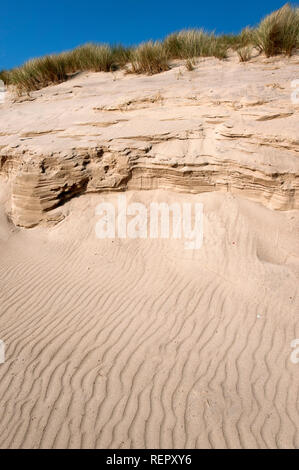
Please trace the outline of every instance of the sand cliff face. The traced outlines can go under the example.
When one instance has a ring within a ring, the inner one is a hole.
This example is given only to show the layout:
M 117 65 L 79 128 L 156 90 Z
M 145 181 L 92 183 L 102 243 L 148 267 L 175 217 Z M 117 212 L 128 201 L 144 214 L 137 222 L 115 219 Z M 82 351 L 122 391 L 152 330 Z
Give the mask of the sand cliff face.
M 75 195 L 106 190 L 141 189 L 169 189 L 197 193 L 213 191 L 231 192 L 258 201 L 271 208 L 283 210 L 299 208 L 298 112 L 299 105 L 291 100 L 291 83 L 296 77 L 299 60 L 297 55 L 289 59 L 254 59 L 251 63 L 239 64 L 235 57 L 223 62 L 213 59 L 200 60 L 195 71 L 188 72 L 183 65 L 177 64 L 168 72 L 152 77 L 126 75 L 122 72 L 113 73 L 81 74 L 65 83 L 35 92 L 29 97 L 18 99 L 8 95 L 5 104 L 1 106 L 0 159 L 0 174 L 9 180 L 12 198 L 7 205 L 7 211 L 15 225 L 30 227 L 43 222 L 61 220 L 60 206 Z

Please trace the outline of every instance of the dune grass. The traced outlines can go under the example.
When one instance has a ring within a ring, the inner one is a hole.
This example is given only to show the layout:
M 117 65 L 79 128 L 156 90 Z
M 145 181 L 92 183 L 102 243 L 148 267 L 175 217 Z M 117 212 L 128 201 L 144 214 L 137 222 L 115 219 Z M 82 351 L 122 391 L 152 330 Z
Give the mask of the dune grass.
M 272 13 L 262 20 L 255 33 L 255 39 L 254 41 L 259 48 L 265 53 L 267 57 L 283 53 L 289 56 L 292 54 L 293 50 L 299 47 L 299 8 L 292 8 L 288 3 L 280 9 Z
M 120 47 L 111 47 L 107 45 L 87 44 L 70 51 L 46 56 L 28 61 L 23 66 L 13 69 L 8 72 L 4 72 L 4 82 L 11 85 L 15 85 L 19 93 L 28 92 L 40 89 L 54 83 L 59 83 L 67 80 L 68 76 L 79 71 L 109 72 L 113 66 L 118 64 L 123 65 L 125 58 L 121 55 L 128 52 Z
M 170 60 L 179 59 L 185 60 L 186 68 L 191 71 L 194 67 L 195 59 L 199 57 L 215 57 L 219 59 L 226 59 L 229 49 L 237 51 L 240 61 L 245 62 L 250 60 L 253 46 L 268 57 L 280 54 L 291 55 L 295 49 L 299 47 L 299 8 L 286 5 L 264 18 L 256 28 L 245 27 L 239 34 L 230 34 L 216 35 L 212 33 L 208 33 L 201 29 L 192 29 L 170 34 L 162 41 L 150 41 L 133 48 L 117 45 L 113 46 L 102 44 L 88 44 L 78 47 L 73 50 L 30 60 L 21 66 L 8 71 L 0 71 L 0 79 L 7 85 L 14 85 L 19 94 L 28 93 L 52 84 L 63 82 L 72 74 L 81 71 L 109 72 L 117 69 L 124 68 L 131 72 L 141 74 L 156 74 L 170 69 Z
M 252 50 L 252 46 L 245 46 L 237 49 L 237 51 L 239 58 L 240 62 L 246 62 L 250 60 L 251 58 Z
M 149 41 L 140 45 L 132 51 L 130 61 L 132 68 L 132 73 L 151 74 L 159 73 L 169 69 L 169 60 L 170 56 L 167 51 L 160 42 Z
M 185 64 L 186 70 L 191 71 L 193 71 L 195 69 L 196 63 L 196 59 L 192 58 L 188 58 L 187 60 L 186 58 Z
M 63 54 L 56 56 L 47 56 L 40 58 L 31 60 L 27 62 L 21 67 L 14 69 L 9 73 L 8 80 L 8 84 L 15 85 L 19 93 L 20 94 L 41 88 L 53 83 L 58 83 L 67 80 L 66 66 Z
M 213 34 L 209 34 L 201 30 L 190 29 L 192 30 L 185 30 L 177 33 L 173 33 L 166 37 L 162 44 L 168 55 L 173 59 L 191 59 L 195 57 L 206 57 L 213 56 L 222 59 L 227 57 L 228 45 L 222 41 L 221 37 L 218 37 Z
M 82 46 L 81 46 L 68 53 L 65 53 L 64 60 L 65 65 L 68 73 L 72 73 L 80 70 L 85 71 L 87 70 L 97 72 L 103 71 L 104 72 L 109 72 L 113 64 L 113 53 L 111 47 L 107 45 L 87 44 Z

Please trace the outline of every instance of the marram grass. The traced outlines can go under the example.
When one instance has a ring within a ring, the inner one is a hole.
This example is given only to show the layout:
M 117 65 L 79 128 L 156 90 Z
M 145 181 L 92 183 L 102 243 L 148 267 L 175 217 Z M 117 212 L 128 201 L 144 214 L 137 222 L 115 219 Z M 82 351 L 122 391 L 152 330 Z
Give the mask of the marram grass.
M 89 44 L 78 47 L 73 50 L 30 60 L 21 66 L 8 71 L 0 71 L 0 78 L 5 84 L 14 86 L 19 94 L 37 90 L 49 85 L 66 81 L 71 74 L 83 71 L 107 72 L 118 69 L 125 68 L 129 71 L 140 74 L 156 74 L 169 69 L 171 60 L 178 59 L 184 59 L 188 70 L 193 70 L 196 57 L 215 57 L 219 59 L 225 59 L 229 49 L 237 50 L 240 61 L 250 61 L 253 46 L 268 57 L 280 54 L 285 54 L 289 56 L 299 47 L 299 8 L 286 5 L 264 18 L 256 28 L 247 27 L 237 35 L 232 34 L 218 35 L 208 33 L 201 29 L 192 29 L 170 34 L 162 41 L 150 41 L 133 48 L 125 47 L 121 45 Z
M 293 50 L 299 47 L 299 8 L 292 8 L 289 4 L 283 5 L 283 7 L 264 18 L 256 30 L 254 41 L 257 46 L 265 53 L 267 57 L 283 53 L 290 56 L 292 54 Z
M 136 73 L 151 74 L 159 73 L 165 71 L 169 69 L 169 60 L 170 56 L 165 48 L 160 42 L 154 42 L 150 41 L 145 43 L 140 44 L 132 53 L 130 63 L 131 61 L 132 72 Z

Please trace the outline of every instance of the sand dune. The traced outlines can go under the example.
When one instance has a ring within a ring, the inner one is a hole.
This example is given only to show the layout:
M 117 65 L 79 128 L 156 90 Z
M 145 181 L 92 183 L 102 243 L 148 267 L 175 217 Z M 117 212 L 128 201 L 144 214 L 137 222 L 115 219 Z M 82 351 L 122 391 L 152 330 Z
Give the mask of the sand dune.
M 299 337 L 298 254 L 298 211 L 274 212 L 253 202 L 228 194 L 214 193 L 195 195 L 159 191 L 127 192 L 128 201 L 201 201 L 204 205 L 204 243 L 200 250 L 189 252 L 183 249 L 181 240 L 98 240 L 95 235 L 95 208 L 99 201 L 115 201 L 117 194 L 86 195 L 71 200 L 62 207 L 66 218 L 55 227 L 38 227 L 28 230 L 14 227 L 2 213 L 0 224 L 0 333 L 6 345 L 6 362 L 0 366 L 0 448 L 299 448 L 299 365 L 291 362 L 291 340 Z M 4 187 L 2 199 L 8 198 Z
M 299 363 L 293 360 L 295 338 L 299 338 L 299 264 L 298 103 L 291 99 L 298 67 L 298 51 L 290 58 L 280 56 L 268 59 L 260 55 L 241 65 L 236 53 L 223 62 L 211 57 L 199 59 L 192 73 L 177 60 L 168 71 L 151 77 L 123 73 L 82 73 L 60 85 L 44 88 L 20 99 L 9 93 L 1 107 L 0 158 L 0 340 L 5 342 L 6 361 L 0 365 L 0 448 L 299 448 Z M 130 202 L 203 203 L 204 235 L 201 249 L 186 250 L 182 239 L 97 238 L 95 230 L 99 215 L 94 211 L 100 202 L 116 203 L 120 193 Z
M 152 76 L 125 74 L 122 70 L 115 73 L 83 73 L 64 83 L 33 92 L 30 99 L 18 101 L 11 93 L 0 107 L 1 113 L 0 152 L 0 174 L 11 181 L 11 196 L 7 209 L 10 218 L 17 226 L 32 227 L 48 220 L 61 220 L 61 215 L 56 208 L 75 195 L 113 190 L 169 189 L 195 193 L 211 191 L 230 192 L 251 199 L 275 210 L 299 209 L 298 156 L 298 103 L 292 101 L 292 83 L 298 72 L 298 53 L 289 58 L 280 56 L 268 59 L 259 56 L 244 64 L 240 64 L 236 53 L 224 62 L 214 58 L 201 58 L 192 72 L 188 72 L 182 62 L 175 63 L 169 71 Z

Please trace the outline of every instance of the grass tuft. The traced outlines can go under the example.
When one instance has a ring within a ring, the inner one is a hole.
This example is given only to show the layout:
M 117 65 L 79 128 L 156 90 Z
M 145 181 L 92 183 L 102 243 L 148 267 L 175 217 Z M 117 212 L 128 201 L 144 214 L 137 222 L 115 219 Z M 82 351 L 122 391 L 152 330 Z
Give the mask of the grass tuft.
M 196 63 L 194 59 L 193 58 L 191 59 L 186 59 L 185 64 L 185 68 L 186 66 L 187 71 L 193 71 L 196 65 Z
M 114 61 L 113 54 L 111 47 L 107 45 L 99 45 L 91 43 L 79 47 L 69 52 L 64 54 L 64 59 L 66 67 L 68 73 L 79 71 L 109 72 L 110 71 Z
M 140 74 L 152 74 L 159 73 L 164 71 L 169 70 L 169 63 L 168 61 L 169 57 L 168 53 L 161 43 L 157 42 L 149 41 L 140 45 L 132 52 L 131 56 L 131 60 L 132 72 Z
M 245 46 L 237 49 L 237 51 L 239 58 L 240 62 L 246 62 L 250 60 L 251 58 L 252 50 L 252 46 Z
M 46 56 L 42 58 L 34 59 L 30 60 L 20 67 L 12 70 L 9 74 L 9 78 L 8 83 L 16 86 L 19 94 L 25 93 L 45 87 L 52 83 L 58 83 L 66 80 L 67 76 L 64 57 L 61 55 L 59 56 Z
M 169 56 L 173 59 L 191 59 L 195 57 L 203 57 L 214 56 L 222 59 L 226 57 L 228 47 L 220 39 L 213 34 L 206 33 L 202 30 L 191 29 L 189 30 L 184 30 L 178 33 L 173 33 L 166 37 L 163 42 L 163 46 Z
M 299 8 L 292 8 L 289 4 L 285 4 L 283 7 L 269 15 L 264 19 L 261 22 L 256 31 L 255 38 L 255 42 L 258 47 L 262 51 L 269 57 L 283 53 L 289 56 L 291 55 L 294 49 L 299 47 Z

